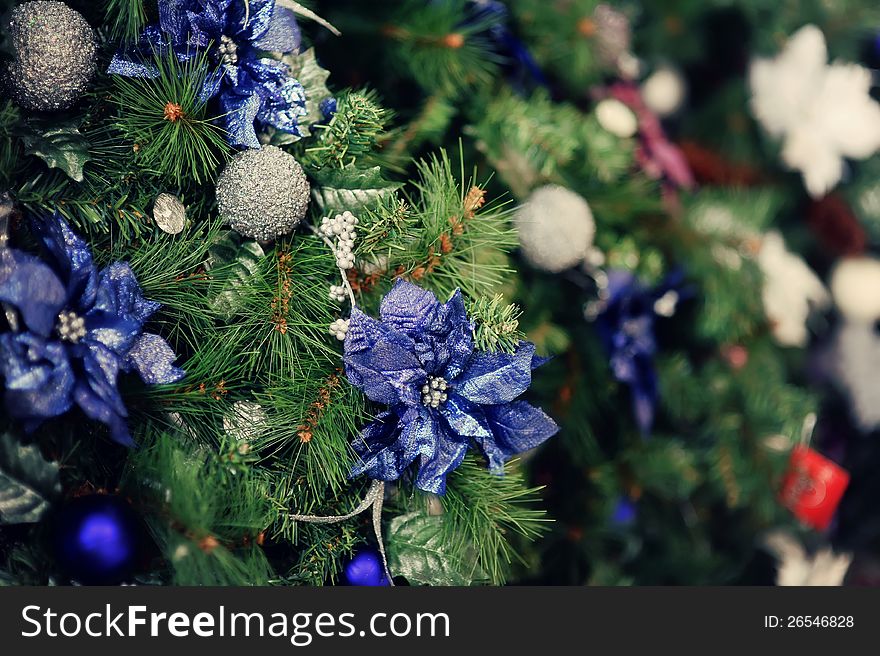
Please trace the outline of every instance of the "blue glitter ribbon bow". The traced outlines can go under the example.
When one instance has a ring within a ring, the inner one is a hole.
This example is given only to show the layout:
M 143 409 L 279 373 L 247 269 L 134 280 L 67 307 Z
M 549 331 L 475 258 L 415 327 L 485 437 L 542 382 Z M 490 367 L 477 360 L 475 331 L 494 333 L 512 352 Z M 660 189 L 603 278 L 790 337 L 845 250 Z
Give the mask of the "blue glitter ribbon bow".
M 297 120 L 307 112 L 304 87 L 292 77 L 286 64 L 260 54 L 267 51 L 286 52 L 298 51 L 301 41 L 301 35 L 293 11 L 275 4 L 274 0 L 159 0 L 159 25 L 145 28 L 136 52 L 116 53 L 108 69 L 108 73 L 136 77 L 153 77 L 159 74 L 148 58 L 154 53 L 166 51 L 170 47 L 179 60 L 185 61 L 206 50 L 219 69 L 209 76 L 201 92 L 202 100 L 217 96 L 229 142 L 234 146 L 260 148 L 255 123 L 302 137 Z
M 518 398 L 530 387 L 532 370 L 541 363 L 531 343 L 521 342 L 515 354 L 474 350 L 472 322 L 468 319 L 461 294 L 458 290 L 446 304 L 439 303 L 433 293 L 400 279 L 381 302 L 380 321 L 367 316 L 357 308 L 353 308 L 345 344 L 345 370 L 349 380 L 375 402 L 389 406 L 355 440 L 353 446 L 362 461 L 352 469 L 351 476 L 366 474 L 375 480 L 390 481 L 398 479 L 411 463 L 419 461 L 415 484 L 419 489 L 439 494 L 445 493 L 446 476 L 461 463 L 472 442 L 486 454 L 491 470 L 501 474 L 506 458 L 536 446 L 558 432 L 558 425 L 541 410 Z
M 33 230 L 47 250 L 46 262 L 25 252 L 0 247 L 0 301 L 15 310 L 23 325 L 23 331 L 0 334 L 0 373 L 4 379 L 6 408 L 10 415 L 23 421 L 26 429 L 33 430 L 45 419 L 63 414 L 76 404 L 89 417 L 108 425 L 113 440 L 125 445 L 134 445 L 125 421 L 127 412 L 117 386 L 119 372 L 135 371 L 149 384 L 171 383 L 183 377 L 184 372 L 172 364 L 176 356 L 165 340 L 157 335 L 143 332 L 144 323 L 160 304 L 144 299 L 136 279 L 128 264 L 118 261 L 99 271 L 95 266 L 88 245 L 58 216 L 34 221 Z

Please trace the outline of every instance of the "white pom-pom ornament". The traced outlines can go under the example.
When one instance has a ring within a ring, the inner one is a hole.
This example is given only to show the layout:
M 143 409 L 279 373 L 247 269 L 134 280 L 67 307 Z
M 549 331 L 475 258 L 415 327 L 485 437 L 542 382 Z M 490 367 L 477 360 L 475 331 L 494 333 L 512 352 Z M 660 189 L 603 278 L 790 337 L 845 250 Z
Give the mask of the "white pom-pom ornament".
M 675 69 L 668 67 L 661 67 L 645 80 L 641 87 L 642 97 L 646 106 L 659 117 L 664 117 L 672 115 L 680 109 L 684 101 L 686 93 L 686 86 L 682 75 Z
M 537 268 L 552 272 L 558 272 L 579 264 L 589 254 L 595 234 L 595 222 L 589 206 L 583 197 L 563 187 L 556 185 L 546 185 L 535 190 L 529 197 L 526 203 L 515 212 L 514 221 L 518 230 L 521 249 L 527 260 Z
M 607 98 L 599 102 L 595 109 L 596 118 L 601 126 L 610 133 L 621 138 L 628 138 L 633 136 L 637 132 L 638 126 L 638 122 L 636 117 L 632 110 L 619 100 L 611 98 Z
M 850 321 L 863 322 L 873 322 L 880 319 L 880 260 L 868 257 L 844 258 L 835 268 L 832 274 L 830 286 L 833 299 L 840 312 Z

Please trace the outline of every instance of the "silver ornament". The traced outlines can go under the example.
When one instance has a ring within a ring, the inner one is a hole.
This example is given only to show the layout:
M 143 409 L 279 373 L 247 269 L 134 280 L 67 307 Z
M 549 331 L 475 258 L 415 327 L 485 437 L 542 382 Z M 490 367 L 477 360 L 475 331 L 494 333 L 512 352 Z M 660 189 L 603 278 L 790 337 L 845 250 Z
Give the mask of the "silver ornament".
M 292 156 L 276 146 L 265 146 L 260 149 L 242 151 L 233 158 L 222 172 L 217 183 L 216 194 L 221 215 L 232 228 L 244 236 L 263 241 L 269 240 L 292 231 L 306 214 L 310 196 L 310 185 L 302 168 Z
M 178 234 L 185 228 L 185 214 L 186 210 L 183 204 L 176 196 L 166 193 L 161 193 L 157 197 L 154 203 L 153 210 L 153 217 L 158 227 L 165 232 L 169 234 Z
M 514 213 L 514 220 L 518 233 L 522 253 L 533 266 L 554 273 L 577 265 L 590 255 L 595 233 L 595 222 L 589 206 L 584 198 L 572 191 L 557 185 L 546 185 L 535 190 L 521 207 Z
M 11 16 L 10 29 L 14 58 L 8 69 L 9 86 L 14 100 L 25 109 L 40 111 L 55 111 L 69 108 L 82 96 L 94 75 L 96 66 L 96 42 L 93 30 L 79 13 L 59 1 L 34 1 L 22 4 L 14 9 Z

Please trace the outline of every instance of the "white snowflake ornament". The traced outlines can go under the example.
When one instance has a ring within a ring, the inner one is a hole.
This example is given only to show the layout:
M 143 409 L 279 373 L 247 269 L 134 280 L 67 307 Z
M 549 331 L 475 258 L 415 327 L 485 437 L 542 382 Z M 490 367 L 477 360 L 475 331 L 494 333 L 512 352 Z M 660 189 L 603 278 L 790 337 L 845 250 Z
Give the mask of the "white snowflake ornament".
M 774 337 L 781 344 L 787 346 L 805 346 L 808 336 L 806 322 L 812 308 L 825 308 L 831 300 L 822 282 L 801 258 L 787 250 L 783 237 L 777 231 L 772 231 L 764 236 L 757 260 L 765 278 L 762 293 L 762 299 L 766 315 L 771 324 Z
M 814 197 L 821 197 L 833 188 L 841 179 L 844 169 L 844 158 L 865 159 L 880 149 L 880 105 L 870 97 L 871 75 L 870 70 L 856 64 L 837 62 L 827 64 L 827 50 L 824 36 L 817 26 L 808 25 L 795 32 L 779 55 L 773 59 L 759 58 L 752 62 L 749 78 L 752 113 L 770 135 L 783 141 L 781 157 L 787 166 L 801 172 L 807 191 Z
M 824 547 L 809 555 L 798 540 L 788 532 L 778 530 L 765 537 L 765 543 L 769 549 L 778 559 L 776 586 L 841 586 L 854 556 L 849 553 L 836 553 L 829 547 Z

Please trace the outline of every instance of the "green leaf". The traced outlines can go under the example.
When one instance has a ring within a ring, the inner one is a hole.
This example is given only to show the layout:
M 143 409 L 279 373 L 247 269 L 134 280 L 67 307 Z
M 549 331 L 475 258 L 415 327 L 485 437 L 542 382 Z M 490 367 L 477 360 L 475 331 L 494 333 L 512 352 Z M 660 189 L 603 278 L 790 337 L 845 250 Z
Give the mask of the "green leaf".
M 39 521 L 50 505 L 49 498 L 60 492 L 59 468 L 57 463 L 45 461 L 36 445 L 21 445 L 10 433 L 3 433 L 0 437 L 0 524 L 12 524 L 33 523 Z
M 392 518 L 386 540 L 389 554 L 389 567 L 394 575 L 402 575 L 412 583 L 439 586 L 467 586 L 486 578 L 476 564 L 476 555 L 473 549 L 457 550 L 459 554 L 466 553 L 465 557 L 455 556 L 451 544 L 446 540 L 443 528 L 443 516 L 428 515 L 422 512 L 414 512 Z
M 70 122 L 58 122 L 50 126 L 39 122 L 31 122 L 19 135 L 25 147 L 26 154 L 36 156 L 44 160 L 50 168 L 59 168 L 75 181 L 82 182 L 84 178 L 83 169 L 86 162 L 90 160 L 89 147 L 89 142 L 79 131 L 78 127 Z
M 312 194 L 321 211 L 326 214 L 333 210 L 344 210 L 355 211 L 360 208 L 371 205 L 395 192 L 402 185 L 384 179 L 379 166 L 363 169 L 350 165 L 340 169 L 325 168 L 312 173 L 317 182 L 312 190 Z
M 265 254 L 262 248 L 256 241 L 248 240 L 241 242 L 233 232 L 227 232 L 209 248 L 209 268 L 231 267 L 230 274 L 223 276 L 224 283 L 216 291 L 210 301 L 211 308 L 225 320 L 230 320 L 242 307 L 241 298 L 242 290 L 246 288 L 259 270 L 259 264 Z

